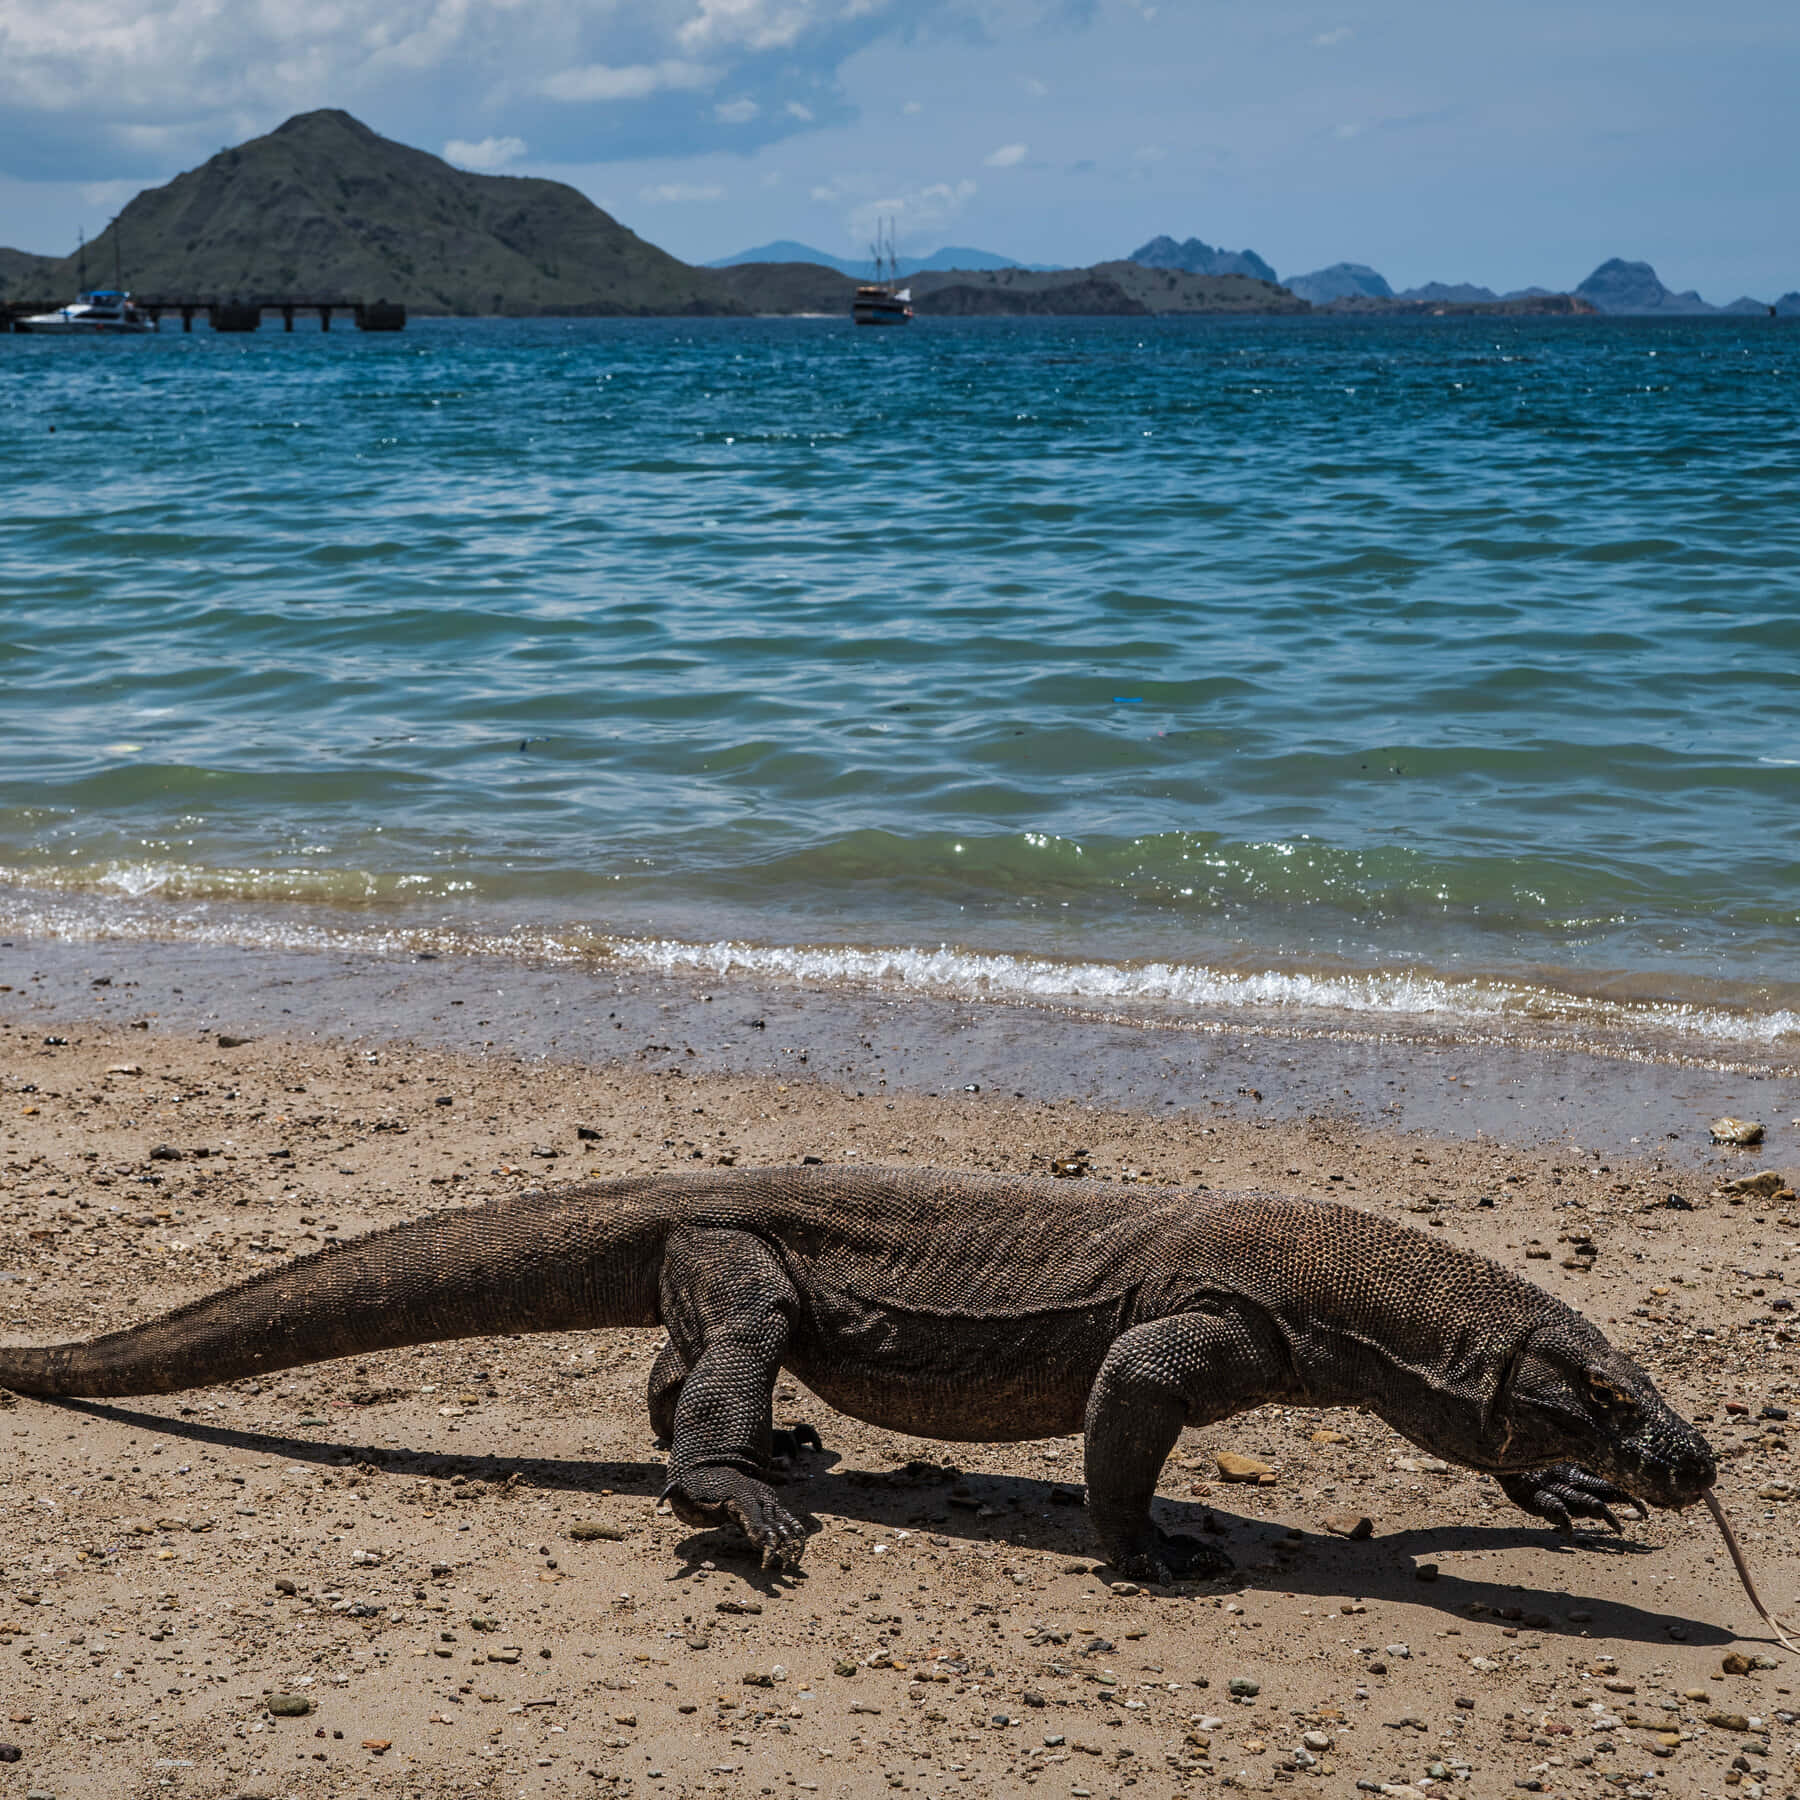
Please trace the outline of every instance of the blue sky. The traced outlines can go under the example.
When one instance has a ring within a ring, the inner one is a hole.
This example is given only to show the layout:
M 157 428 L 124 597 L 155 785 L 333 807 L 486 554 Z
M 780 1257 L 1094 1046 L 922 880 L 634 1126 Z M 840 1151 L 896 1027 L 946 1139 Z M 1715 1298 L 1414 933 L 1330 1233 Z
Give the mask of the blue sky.
M 1286 274 L 1345 259 L 1373 263 L 1399 287 L 1430 279 L 1568 287 L 1610 254 L 1650 260 L 1667 283 L 1719 301 L 1800 289 L 1800 7 L 1787 0 L 1740 0 L 1736 6 L 1530 0 L 1481 9 L 1434 0 L 1220 6 L 1156 0 L 334 0 L 0 0 L 0 245 L 63 252 L 133 193 L 305 108 L 341 105 L 384 133 L 483 169 L 567 179 L 650 240 L 695 261 L 787 236 L 845 255 L 862 251 L 876 216 L 894 218 L 903 250 L 970 244 L 1033 261 L 1081 263 L 1124 254 L 1159 231 L 1257 250 Z

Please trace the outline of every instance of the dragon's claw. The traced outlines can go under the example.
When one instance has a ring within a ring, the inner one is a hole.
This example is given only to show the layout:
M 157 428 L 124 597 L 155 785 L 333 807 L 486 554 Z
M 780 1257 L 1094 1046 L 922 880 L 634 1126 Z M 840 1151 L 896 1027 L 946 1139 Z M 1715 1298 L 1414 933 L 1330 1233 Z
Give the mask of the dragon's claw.
M 818 1432 L 810 1423 L 797 1422 L 789 1428 L 774 1430 L 771 1434 L 771 1447 L 774 1458 L 790 1461 L 797 1460 L 803 1449 L 823 1452 L 823 1444 Z
M 1573 1463 L 1563 1463 L 1536 1470 L 1504 1474 L 1498 1478 L 1504 1493 L 1522 1510 L 1548 1521 L 1563 1533 L 1574 1533 L 1576 1518 L 1601 1520 L 1617 1534 L 1624 1530 L 1612 1506 L 1630 1507 L 1638 1518 L 1648 1517 L 1643 1503 L 1613 1483 Z
M 684 1473 L 671 1482 L 664 1495 L 682 1522 L 701 1528 L 733 1524 L 761 1554 L 763 1566 L 795 1570 L 803 1558 L 806 1528 L 783 1506 L 766 1484 L 733 1468 L 704 1468 Z
M 1152 1526 L 1148 1537 L 1114 1559 L 1114 1565 L 1124 1577 L 1161 1585 L 1178 1580 L 1206 1580 L 1230 1574 L 1234 1567 L 1230 1557 L 1216 1547 L 1189 1536 L 1168 1533 Z

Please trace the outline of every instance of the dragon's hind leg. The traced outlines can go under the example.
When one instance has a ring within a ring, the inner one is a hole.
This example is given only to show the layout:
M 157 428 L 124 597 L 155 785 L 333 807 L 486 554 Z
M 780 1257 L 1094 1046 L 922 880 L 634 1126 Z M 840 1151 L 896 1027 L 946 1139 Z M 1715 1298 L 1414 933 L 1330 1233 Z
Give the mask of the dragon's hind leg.
M 1265 1319 L 1248 1308 L 1222 1307 L 1219 1311 L 1178 1314 L 1132 1328 L 1113 1342 L 1090 1395 L 1084 1431 L 1089 1514 L 1108 1556 L 1122 1574 L 1154 1581 L 1225 1574 L 1233 1566 L 1222 1552 L 1195 1539 L 1166 1533 L 1154 1524 L 1149 1513 L 1160 1472 L 1184 1425 L 1203 1425 L 1258 1404 L 1282 1391 L 1286 1367 L 1279 1340 Z
M 670 1347 L 658 1357 L 651 1390 L 653 1423 L 665 1413 L 671 1449 L 665 1497 L 678 1517 L 695 1526 L 735 1524 L 762 1553 L 765 1564 L 797 1565 L 803 1548 L 804 1528 L 780 1502 L 765 1479 L 773 1446 L 771 1395 L 800 1305 L 789 1278 L 767 1244 L 748 1232 L 691 1227 L 673 1234 L 665 1247 L 661 1284 L 662 1315 L 670 1335 Z

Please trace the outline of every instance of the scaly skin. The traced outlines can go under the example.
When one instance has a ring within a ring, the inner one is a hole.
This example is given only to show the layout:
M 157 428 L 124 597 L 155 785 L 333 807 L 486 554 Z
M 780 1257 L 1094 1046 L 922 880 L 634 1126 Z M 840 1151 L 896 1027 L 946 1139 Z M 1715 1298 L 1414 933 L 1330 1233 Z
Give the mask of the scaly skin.
M 804 1167 L 655 1176 L 589 1185 L 429 1217 L 325 1250 L 147 1323 L 83 1343 L 0 1350 L 0 1385 L 24 1394 L 97 1396 L 171 1392 L 383 1348 L 476 1335 L 662 1324 L 670 1335 L 649 1383 L 652 1423 L 671 1443 L 667 1499 L 690 1524 L 735 1523 L 771 1562 L 798 1563 L 804 1530 L 769 1487 L 772 1386 L 784 1367 L 839 1411 L 892 1430 L 956 1441 L 1015 1441 L 1085 1430 L 1089 1512 L 1110 1560 L 1139 1579 L 1219 1573 L 1230 1565 L 1216 1549 L 1156 1529 L 1149 1504 L 1176 1434 L 1272 1400 L 1300 1406 L 1364 1405 L 1427 1452 L 1496 1474 L 1515 1503 L 1566 1528 L 1576 1516 L 1614 1520 L 1608 1504 L 1687 1506 L 1714 1480 L 1707 1441 L 1666 1406 L 1648 1376 L 1571 1308 L 1488 1260 L 1357 1209 L 1270 1194 L 1133 1189 L 988 1175 Z

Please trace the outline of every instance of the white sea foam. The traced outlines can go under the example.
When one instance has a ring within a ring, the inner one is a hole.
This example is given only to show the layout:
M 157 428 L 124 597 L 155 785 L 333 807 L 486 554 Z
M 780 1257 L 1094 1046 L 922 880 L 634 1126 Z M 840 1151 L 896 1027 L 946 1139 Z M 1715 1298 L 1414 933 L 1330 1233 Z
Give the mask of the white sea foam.
M 1755 1013 L 1667 1002 L 1633 1005 L 1496 980 L 1452 980 L 1420 971 L 1318 972 L 1270 970 L 1240 973 L 1197 964 L 1060 961 L 955 948 L 804 946 L 614 938 L 607 942 L 614 957 L 659 970 L 850 984 L 883 989 L 1107 1009 L 1141 1007 L 1167 1012 L 1343 1015 L 1444 1025 L 1559 1024 L 1619 1028 L 1632 1024 L 1683 1037 L 1772 1046 L 1800 1038 L 1800 1015 L 1786 1009 Z

